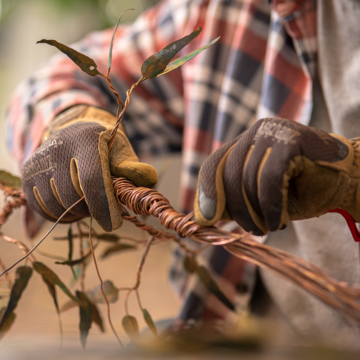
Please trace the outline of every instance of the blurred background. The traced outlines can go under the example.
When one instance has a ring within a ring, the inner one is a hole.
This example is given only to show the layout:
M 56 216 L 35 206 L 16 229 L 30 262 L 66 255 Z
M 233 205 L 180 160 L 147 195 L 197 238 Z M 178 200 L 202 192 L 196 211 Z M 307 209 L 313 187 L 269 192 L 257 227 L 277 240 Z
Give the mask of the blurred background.
M 47 60 L 57 50 L 49 46 L 37 46 L 35 42 L 43 38 L 55 39 L 68 45 L 80 39 L 90 31 L 100 30 L 114 25 L 120 13 L 127 8 L 135 8 L 135 11 L 127 12 L 122 19 L 122 23 L 132 23 L 145 9 L 156 4 L 156 0 L 0 0 L 0 137 L 0 169 L 19 175 L 17 164 L 11 158 L 5 146 L 5 118 L 6 106 L 12 93 L 21 80 L 30 75 L 39 65 Z M 17 318 L 11 329 L 0 342 L 0 352 L 5 350 L 38 348 L 45 344 L 56 347 L 59 345 L 59 326 L 54 304 L 40 276 L 34 273 L 16 310 Z M 165 243 L 152 247 L 144 268 L 140 291 L 143 306 L 147 309 L 155 320 L 173 317 L 178 313 L 179 304 L 168 283 L 167 276 L 171 250 L 171 244 Z M 137 265 L 142 257 L 143 246 L 138 249 L 113 255 L 106 260 L 98 262 L 103 280 L 112 280 L 117 287 L 128 287 L 135 284 Z M 149 160 L 159 170 L 167 168 L 158 188 L 175 206 L 177 202 L 179 183 L 178 171 L 180 162 L 180 157 L 172 157 Z M 64 347 L 72 345 L 80 348 L 78 327 L 79 323 L 78 309 L 74 308 L 62 314 L 64 334 Z M 116 340 L 111 332 L 106 317 L 106 306 L 99 305 L 105 323 L 106 333 L 102 335 L 96 326 L 92 327 L 88 340 L 88 349 L 95 348 L 100 344 L 117 347 Z M 41 246 L 41 251 L 67 257 L 67 241 L 53 241 L 52 236 L 66 235 L 68 227 L 60 224 Z M 16 211 L 3 227 L 1 231 L 8 236 L 18 239 L 31 246 L 22 229 L 21 211 Z M 16 245 L 9 244 L 0 238 L 0 257 L 8 267 L 23 255 Z M 121 321 L 124 314 L 124 292 L 119 299 L 111 308 L 113 323 L 121 338 L 127 340 L 121 325 Z M 72 275 L 71 270 L 68 266 L 55 265 L 53 260 L 35 253 L 36 259 L 43 262 L 53 269 L 67 285 L 71 283 Z M 146 236 L 129 224 L 125 224 L 118 235 L 142 239 Z M 100 284 L 93 265 L 89 265 L 86 279 L 86 288 L 90 289 Z M 132 315 L 136 316 L 141 327 L 145 326 L 135 296 L 131 295 L 129 311 Z M 58 290 L 58 296 L 60 305 L 69 300 Z M 51 224 L 46 223 L 36 241 L 50 228 Z M 0 309 L 7 304 L 8 298 L 0 299 Z M 96 254 L 101 254 L 105 246 L 100 244 Z M 73 293 L 79 287 L 77 283 L 70 288 Z M 153 225 L 158 226 L 157 220 L 149 220 Z M 0 194 L 0 207 L 4 200 Z M 76 248 L 74 258 L 78 257 Z

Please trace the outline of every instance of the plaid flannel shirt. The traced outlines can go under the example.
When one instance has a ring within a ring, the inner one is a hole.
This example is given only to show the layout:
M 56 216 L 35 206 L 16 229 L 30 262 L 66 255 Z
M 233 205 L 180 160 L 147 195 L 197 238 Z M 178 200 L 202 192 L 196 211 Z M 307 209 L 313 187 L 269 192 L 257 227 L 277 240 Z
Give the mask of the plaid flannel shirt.
M 164 0 L 157 6 L 147 11 L 132 25 L 120 27 L 114 43 L 111 79 L 123 99 L 127 89 L 139 79 L 141 63 L 149 56 L 176 39 L 180 38 L 201 26 L 204 31 L 180 55 L 191 51 L 221 36 L 216 44 L 179 69 L 159 78 L 143 82 L 133 94 L 124 123 L 130 140 L 138 156 L 182 151 L 181 205 L 184 212 L 192 211 L 199 168 L 209 154 L 244 131 L 258 119 L 264 117 L 281 117 L 308 124 L 312 109 L 312 84 L 316 63 L 316 9 L 314 0 Z M 19 86 L 12 99 L 7 116 L 7 144 L 20 164 L 38 147 L 44 130 L 54 117 L 65 109 L 77 104 L 87 104 L 101 107 L 116 113 L 116 102 L 103 78 L 89 76 L 82 72 L 66 57 L 59 53 Z M 207 265 L 225 295 L 237 306 L 247 306 L 254 283 L 254 266 L 234 257 L 221 248 L 214 247 L 206 255 Z M 226 318 L 232 314 L 232 310 L 207 291 L 203 285 L 183 269 L 181 250 L 176 250 L 170 277 L 185 300 L 180 319 L 201 318 Z M 108 53 L 113 29 L 90 34 L 72 47 L 93 58 L 101 72 L 106 72 Z

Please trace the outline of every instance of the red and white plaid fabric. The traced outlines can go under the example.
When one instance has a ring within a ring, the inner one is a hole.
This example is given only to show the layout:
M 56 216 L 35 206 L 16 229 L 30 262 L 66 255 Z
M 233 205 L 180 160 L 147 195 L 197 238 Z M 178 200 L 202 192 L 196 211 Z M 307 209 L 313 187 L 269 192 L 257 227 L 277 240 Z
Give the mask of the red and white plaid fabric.
M 143 61 L 169 43 L 184 36 L 201 26 L 204 31 L 181 54 L 187 53 L 221 36 L 218 42 L 181 68 L 157 79 L 145 81 L 133 93 L 124 123 L 130 140 L 139 156 L 146 154 L 152 155 L 183 151 L 183 163 L 181 186 L 182 211 L 192 211 L 199 169 L 206 157 L 220 146 L 237 136 L 258 119 L 264 117 L 281 117 L 308 124 L 312 108 L 312 81 L 316 66 L 316 9 L 314 0 L 164 0 L 157 6 L 145 12 L 134 24 L 120 28 L 115 38 L 111 76 L 113 84 L 124 100 L 126 90 L 141 77 L 140 68 Z M 37 148 L 45 128 L 58 113 L 76 104 L 91 104 L 116 113 L 116 102 L 103 78 L 87 76 L 65 56 L 58 54 L 19 86 L 12 99 L 7 116 L 7 138 L 9 147 L 20 164 Z M 214 248 L 208 256 L 208 266 L 223 291 L 234 304 L 243 303 L 244 292 L 249 294 L 253 285 L 254 267 L 235 258 L 220 248 Z M 170 273 L 171 278 L 186 299 L 181 316 L 183 320 L 202 317 L 227 317 L 231 311 L 197 282 L 188 287 L 190 276 L 183 269 L 181 251 L 176 250 L 177 256 Z M 72 47 L 94 59 L 100 71 L 105 73 L 113 28 L 105 31 L 92 33 Z

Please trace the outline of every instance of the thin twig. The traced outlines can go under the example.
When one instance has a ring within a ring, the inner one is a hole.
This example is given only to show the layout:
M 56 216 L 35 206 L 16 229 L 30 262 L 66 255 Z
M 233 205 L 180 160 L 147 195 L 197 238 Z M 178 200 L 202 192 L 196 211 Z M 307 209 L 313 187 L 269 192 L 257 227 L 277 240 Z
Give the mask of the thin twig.
M 137 276 L 136 283 L 132 288 L 130 288 L 125 298 L 125 310 L 127 315 L 129 315 L 128 306 L 128 300 L 130 295 L 132 291 L 136 291 L 136 294 L 141 311 L 143 309 L 141 305 L 140 297 L 138 292 L 138 288 L 140 284 L 141 278 L 141 273 L 147 256 L 151 245 L 155 237 L 151 236 L 150 236 L 146 243 L 146 246 L 144 251 L 140 262 L 138 266 Z
M 22 258 L 16 262 L 9 268 L 4 271 L 0 274 L 0 277 L 13 268 L 18 264 L 25 259 L 35 251 L 36 249 L 51 232 L 66 214 L 74 207 L 84 199 L 85 199 L 85 196 L 84 196 L 76 202 L 71 206 L 61 215 L 50 229 L 38 243 Z
M 94 251 L 94 249 L 92 241 L 92 234 L 91 236 L 92 228 L 92 217 L 90 217 L 89 232 L 89 240 L 92 253 L 93 259 L 98 277 L 100 281 L 101 286 L 100 287 L 102 294 L 107 305 L 108 316 L 108 320 L 112 329 L 113 332 L 119 343 L 122 348 L 124 348 L 124 347 L 118 335 L 117 334 L 115 329 L 112 323 L 110 312 L 110 305 L 108 300 L 103 289 L 103 281 L 99 271 Z

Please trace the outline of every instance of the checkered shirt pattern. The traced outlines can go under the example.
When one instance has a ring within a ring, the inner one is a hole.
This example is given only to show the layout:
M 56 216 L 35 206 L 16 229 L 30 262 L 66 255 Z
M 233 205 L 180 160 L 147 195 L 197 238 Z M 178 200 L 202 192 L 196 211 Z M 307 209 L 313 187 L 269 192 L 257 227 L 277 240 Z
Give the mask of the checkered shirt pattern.
M 200 166 L 209 154 L 244 131 L 258 119 L 264 117 L 281 117 L 308 124 L 312 108 L 312 85 L 316 64 L 316 9 L 314 0 L 164 0 L 157 6 L 147 11 L 132 25 L 120 27 L 115 38 L 111 76 L 113 85 L 124 99 L 130 86 L 139 79 L 142 62 L 170 42 L 180 38 L 201 26 L 204 31 L 179 54 L 187 53 L 221 36 L 218 42 L 181 68 L 161 77 L 143 82 L 133 93 L 124 123 L 129 138 L 139 156 L 182 151 L 181 206 L 184 213 L 192 210 Z M 18 87 L 12 99 L 7 116 L 7 144 L 21 165 L 39 145 L 43 131 L 57 114 L 76 104 L 90 104 L 116 113 L 116 102 L 103 78 L 89 76 L 79 70 L 66 56 L 60 54 L 55 56 Z M 231 256 L 221 248 L 208 249 L 205 259 L 208 267 L 224 293 L 236 307 L 231 309 L 223 304 L 194 277 L 184 271 L 182 264 L 183 254 L 177 249 L 169 277 L 185 301 L 179 318 L 183 321 L 193 318 L 228 318 L 237 306 L 246 306 L 254 283 L 254 266 Z M 113 29 L 92 33 L 72 47 L 96 60 L 100 72 L 106 72 L 108 53 Z

